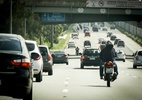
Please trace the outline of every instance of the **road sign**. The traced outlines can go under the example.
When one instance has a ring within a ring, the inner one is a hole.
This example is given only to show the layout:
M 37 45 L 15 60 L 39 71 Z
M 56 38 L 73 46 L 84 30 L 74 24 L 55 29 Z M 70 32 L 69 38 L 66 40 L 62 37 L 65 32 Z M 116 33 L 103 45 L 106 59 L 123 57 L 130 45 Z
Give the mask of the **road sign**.
M 65 14 L 61 13 L 43 13 L 42 16 L 42 22 L 64 22 L 65 20 Z
M 140 0 L 87 0 L 88 4 L 89 4 L 91 5 L 86 5 L 86 7 L 101 7 L 101 8 L 103 7 L 106 8 L 104 7 L 115 8 L 113 7 L 118 8 L 142 8 L 142 1 Z

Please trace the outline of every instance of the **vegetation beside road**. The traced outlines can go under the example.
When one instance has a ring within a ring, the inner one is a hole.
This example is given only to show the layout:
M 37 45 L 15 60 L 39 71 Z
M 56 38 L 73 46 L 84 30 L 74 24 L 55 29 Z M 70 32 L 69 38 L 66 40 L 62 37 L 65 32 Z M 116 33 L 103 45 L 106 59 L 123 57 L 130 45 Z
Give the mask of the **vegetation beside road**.
M 142 38 L 138 36 L 134 35 L 131 33 L 130 33 L 122 28 L 118 26 L 117 25 L 117 29 L 124 34 L 130 38 L 141 46 L 142 46 Z

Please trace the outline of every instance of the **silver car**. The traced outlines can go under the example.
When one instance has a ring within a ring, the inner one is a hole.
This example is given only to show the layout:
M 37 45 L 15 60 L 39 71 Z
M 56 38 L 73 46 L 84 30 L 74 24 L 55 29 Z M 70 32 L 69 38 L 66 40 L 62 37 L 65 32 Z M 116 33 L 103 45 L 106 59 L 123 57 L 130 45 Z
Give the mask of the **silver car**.
M 48 75 L 52 75 L 53 73 L 52 64 L 53 66 L 53 60 L 49 49 L 48 46 L 44 45 L 38 45 L 39 48 L 43 59 L 43 72 L 48 72 Z
M 133 68 L 137 68 L 137 66 L 142 66 L 142 50 L 138 50 L 132 55 L 134 56 L 133 61 Z

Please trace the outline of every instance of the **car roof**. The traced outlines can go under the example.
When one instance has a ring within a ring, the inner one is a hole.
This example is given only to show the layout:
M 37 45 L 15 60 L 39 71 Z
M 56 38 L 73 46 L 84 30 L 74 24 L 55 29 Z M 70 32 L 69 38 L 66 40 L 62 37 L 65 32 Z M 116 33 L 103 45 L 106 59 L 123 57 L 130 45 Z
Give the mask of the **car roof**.
M 37 42 L 33 40 L 26 40 L 27 43 L 32 43 L 36 44 Z
M 38 45 L 38 47 L 47 47 L 48 49 L 48 46 L 46 45 Z

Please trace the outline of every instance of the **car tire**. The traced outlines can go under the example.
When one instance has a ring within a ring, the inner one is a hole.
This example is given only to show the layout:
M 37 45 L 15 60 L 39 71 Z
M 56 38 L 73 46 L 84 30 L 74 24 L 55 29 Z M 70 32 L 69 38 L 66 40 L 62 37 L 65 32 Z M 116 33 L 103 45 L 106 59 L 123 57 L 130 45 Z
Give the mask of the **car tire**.
M 33 82 L 32 84 L 30 93 L 25 95 L 23 98 L 23 100 L 33 100 L 32 96 L 33 94 Z
M 125 59 L 122 61 L 125 62 Z
M 36 77 L 36 82 L 41 82 L 42 80 L 42 71 L 40 71 L 38 75 Z
M 67 65 L 70 63 L 66 62 L 66 66 Z
M 81 69 L 84 69 L 84 65 L 82 63 L 81 65 Z
M 133 64 L 133 68 L 136 69 L 137 67 L 137 66 Z
M 51 70 L 53 69 L 49 70 L 48 75 L 53 75 L 53 70 Z

